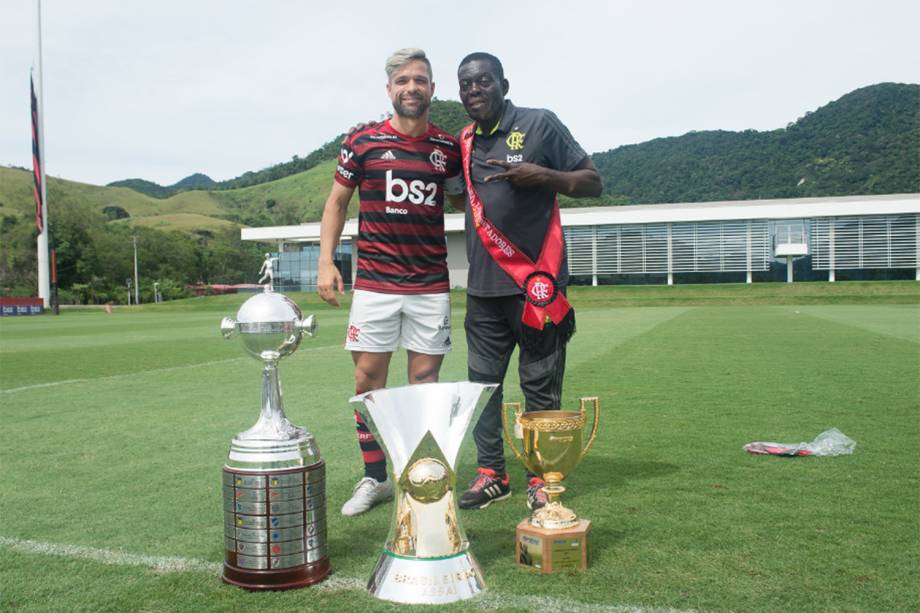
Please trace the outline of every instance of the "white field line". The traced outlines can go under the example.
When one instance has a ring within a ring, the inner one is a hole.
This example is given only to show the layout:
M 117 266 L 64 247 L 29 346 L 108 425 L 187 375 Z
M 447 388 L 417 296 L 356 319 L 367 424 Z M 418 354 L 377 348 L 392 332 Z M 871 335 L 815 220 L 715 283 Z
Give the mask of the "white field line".
M 245 360 L 249 358 L 243 357 L 230 358 L 180 366 L 159 368 L 107 376 L 72 379 L 55 381 L 0 390 L 0 394 L 9 394 L 38 389 L 86 382 L 109 381 L 139 376 L 148 374 L 161 373 L 196 368 L 208 367 L 214 365 Z M 317 351 L 331 348 L 342 349 L 337 345 L 335 346 L 328 346 L 304 348 L 299 349 L 298 353 L 309 351 Z
M 105 564 L 128 566 L 139 566 L 162 572 L 179 572 L 200 571 L 215 574 L 220 572 L 222 565 L 218 563 L 175 557 L 137 555 L 108 550 L 82 546 L 38 542 L 29 540 L 6 537 L 0 537 L 0 544 L 12 550 L 24 553 L 50 555 L 91 560 Z
M 0 545 L 18 552 L 84 559 L 110 565 L 143 567 L 161 573 L 180 572 L 203 572 L 213 575 L 219 575 L 222 569 L 222 563 L 177 557 L 140 555 L 91 547 L 39 542 L 30 540 L 0 536 Z M 344 577 L 333 577 L 314 587 L 327 591 L 334 591 L 352 589 L 363 589 L 367 582 Z
M 177 557 L 140 555 L 89 547 L 50 543 L 0 536 L 0 546 L 22 553 L 84 559 L 110 565 L 143 567 L 158 572 L 202 572 L 213 575 L 219 575 L 223 563 Z M 468 602 L 470 607 L 485 610 L 500 610 L 509 608 L 533 610 L 578 612 L 583 613 L 694 613 L 693 610 L 681 610 L 669 608 L 592 604 L 546 596 L 503 595 L 491 590 Z M 367 580 L 334 575 L 327 580 L 308 589 L 329 592 L 351 590 L 365 590 Z

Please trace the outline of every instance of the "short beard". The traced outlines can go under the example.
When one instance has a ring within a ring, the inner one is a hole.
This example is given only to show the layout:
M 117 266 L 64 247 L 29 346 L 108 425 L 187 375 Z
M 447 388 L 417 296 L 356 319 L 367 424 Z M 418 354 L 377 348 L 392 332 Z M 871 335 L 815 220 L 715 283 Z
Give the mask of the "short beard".
M 420 117 L 430 108 L 430 102 L 426 102 L 424 99 L 420 99 L 418 107 L 414 109 L 406 108 L 399 99 L 393 101 L 394 110 L 397 116 L 409 119 L 415 119 Z

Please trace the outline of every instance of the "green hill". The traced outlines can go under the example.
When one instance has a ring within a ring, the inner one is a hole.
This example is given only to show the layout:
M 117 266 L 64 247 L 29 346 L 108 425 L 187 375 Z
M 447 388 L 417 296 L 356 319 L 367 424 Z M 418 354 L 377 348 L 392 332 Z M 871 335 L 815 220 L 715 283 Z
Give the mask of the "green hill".
M 206 189 L 214 187 L 217 183 L 209 177 L 201 173 L 196 173 L 184 178 L 171 186 L 162 186 L 154 182 L 137 178 L 121 180 L 109 183 L 106 187 L 126 187 L 150 196 L 157 198 L 167 198 L 177 193 L 192 189 Z
M 192 189 L 201 188 L 219 190 L 229 190 L 263 184 L 310 170 L 327 160 L 334 159 L 338 153 L 344 133 L 340 133 L 322 146 L 304 157 L 294 155 L 290 161 L 277 164 L 258 171 L 249 171 L 238 177 L 223 182 L 214 182 L 205 175 L 193 175 L 172 186 L 166 187 L 140 179 L 131 179 L 108 184 L 129 187 L 156 197 L 167 197 L 183 189 Z M 430 118 L 432 122 L 450 133 L 456 133 L 470 121 L 461 104 L 455 101 L 445 101 L 435 98 L 430 109 Z M 204 177 L 208 182 L 191 182 L 192 177 Z
M 181 213 L 220 218 L 226 214 L 219 200 L 210 193 L 203 191 L 182 192 L 166 199 L 154 198 L 125 187 L 101 187 L 48 176 L 47 180 L 48 200 L 52 219 L 59 209 L 85 204 L 113 219 L 145 217 Z M 29 170 L 0 167 L 0 216 L 33 216 L 32 174 Z
M 206 189 L 216 185 L 215 181 L 206 175 L 201 173 L 196 173 L 182 179 L 173 185 L 172 187 L 179 190 L 190 189 Z
M 763 132 L 705 131 L 625 146 L 591 156 L 605 180 L 605 195 L 598 199 L 578 200 L 562 199 L 563 206 L 593 206 L 611 204 L 725 200 L 912 192 L 920 191 L 920 85 L 886 83 L 858 89 L 780 129 Z M 198 173 L 166 188 L 139 179 L 119 183 L 124 187 L 100 187 L 49 177 L 49 201 L 53 209 L 76 202 L 87 203 L 114 219 L 195 214 L 202 218 L 166 218 L 161 225 L 148 219 L 143 223 L 188 231 L 211 228 L 223 221 L 247 225 L 294 224 L 318 220 L 331 183 L 341 134 L 307 156 L 217 183 Z M 0 167 L 0 215 L 32 215 L 31 174 L 27 170 Z M 459 102 L 434 100 L 431 120 L 453 133 L 469 120 Z M 166 197 L 151 197 L 134 189 L 147 190 L 152 185 L 164 190 L 187 189 Z M 211 189 L 193 189 L 211 183 Z
M 661 138 L 635 145 L 624 146 L 592 156 L 605 181 L 605 193 L 627 197 L 631 203 L 686 202 L 920 192 L 920 85 L 884 83 L 856 90 L 780 129 L 764 132 L 749 130 L 742 132 L 713 131 L 693 132 L 679 137 Z
M 174 193 L 170 187 L 166 187 L 154 182 L 138 178 L 131 178 L 112 182 L 105 185 L 108 187 L 125 187 L 149 196 L 160 198 L 164 198 L 168 197 Z
M 260 246 L 240 241 L 239 223 L 226 219 L 226 212 L 220 201 L 207 191 L 186 191 L 164 199 L 153 198 L 125 187 L 102 187 L 48 177 L 47 182 L 52 245 L 56 250 L 62 302 L 124 302 L 124 280 L 132 276 L 133 238 L 137 238 L 144 301 L 151 298 L 153 281 L 158 281 L 163 294 L 171 298 L 185 296 L 185 284 L 198 282 L 231 283 L 250 281 L 261 260 Z M 31 171 L 0 166 L 0 295 L 34 295 L 37 269 Z
M 216 184 L 204 175 L 193 175 L 167 188 L 137 178 L 103 188 L 48 176 L 48 201 L 62 287 L 80 288 L 77 300 L 121 300 L 125 278 L 130 275 L 128 244 L 136 234 L 148 279 L 173 280 L 177 296 L 185 282 L 245 282 L 259 266 L 259 246 L 239 241 L 239 225 L 287 225 L 319 220 L 331 185 L 341 134 L 308 155 Z M 605 180 L 605 195 L 596 199 L 560 199 L 562 206 L 592 206 L 616 204 L 920 192 L 920 85 L 886 83 L 858 89 L 780 129 L 763 132 L 698 132 L 621 147 L 592 156 Z M 0 166 L 0 293 L 34 293 L 35 251 L 31 171 Z M 452 101 L 434 101 L 431 121 L 454 133 L 469 121 L 460 104 Z
M 320 162 L 309 170 L 291 175 L 277 180 L 241 188 L 213 191 L 208 193 L 221 204 L 226 218 L 248 225 L 256 226 L 273 225 L 291 225 L 320 219 L 324 203 L 332 184 L 336 163 L 335 158 Z
M 112 223 L 123 223 L 135 227 L 140 226 L 169 231 L 177 231 L 188 232 L 205 236 L 212 235 L 219 230 L 229 229 L 238 231 L 240 225 L 231 221 L 193 213 L 168 213 L 166 214 L 120 219 Z
M 562 206 L 591 206 L 636 203 L 686 202 L 916 192 L 920 189 L 920 84 L 883 83 L 858 89 L 788 124 L 785 128 L 769 131 L 702 131 L 630 145 L 591 155 L 605 181 L 605 194 L 601 198 L 581 200 L 561 199 Z M 212 184 L 209 192 L 224 210 L 210 213 L 249 225 L 291 224 L 317 220 L 331 180 L 333 161 L 342 139 L 340 134 L 310 154 L 226 181 Z M 434 100 L 431 109 L 432 122 L 454 133 L 469 121 L 460 102 Z M 144 191 L 150 186 L 138 185 Z

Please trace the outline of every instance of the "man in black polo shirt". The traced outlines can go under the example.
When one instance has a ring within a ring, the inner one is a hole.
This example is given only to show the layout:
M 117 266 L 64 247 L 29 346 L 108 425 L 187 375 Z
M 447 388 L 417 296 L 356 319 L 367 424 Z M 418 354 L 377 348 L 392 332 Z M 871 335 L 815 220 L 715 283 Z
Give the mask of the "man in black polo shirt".
M 461 101 L 475 123 L 460 133 L 467 193 L 466 234 L 469 270 L 465 327 L 468 345 L 469 380 L 502 384 L 515 346 L 519 347 L 519 375 L 527 411 L 560 408 L 566 343 L 574 331 L 574 314 L 565 298 L 568 271 L 556 197 L 558 192 L 571 197 L 599 196 L 602 190 L 602 181 L 591 160 L 556 116 L 548 110 L 515 107 L 505 96 L 510 88 L 499 59 L 486 53 L 473 53 L 462 59 L 458 71 Z M 474 430 L 480 472 L 458 502 L 461 508 L 483 508 L 512 494 L 505 468 L 501 427 L 502 389 L 500 385 L 484 410 Z M 542 481 L 529 474 L 528 506 L 533 509 L 546 504 Z

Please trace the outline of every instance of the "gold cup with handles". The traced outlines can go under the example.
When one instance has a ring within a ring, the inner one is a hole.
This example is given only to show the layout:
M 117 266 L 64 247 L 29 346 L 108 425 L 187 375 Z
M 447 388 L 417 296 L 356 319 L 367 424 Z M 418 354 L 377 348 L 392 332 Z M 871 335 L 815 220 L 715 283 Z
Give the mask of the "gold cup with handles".
M 559 501 L 559 496 L 567 489 L 561 484 L 591 448 L 596 437 L 599 421 L 600 406 L 598 397 L 580 398 L 580 411 L 552 410 L 523 412 L 521 403 L 504 403 L 502 409 L 502 421 L 505 440 L 519 460 L 533 473 L 542 477 L 546 484 L 544 488 L 548 501 L 546 505 L 533 513 L 529 521 L 533 526 L 552 530 L 570 528 L 578 523 L 578 516 Z M 587 407 L 593 403 L 593 423 L 587 441 L 583 446 L 583 434 L 587 418 Z M 509 409 L 514 409 L 515 417 L 512 426 L 508 418 Z M 514 437 L 522 439 L 522 452 L 513 442 Z

